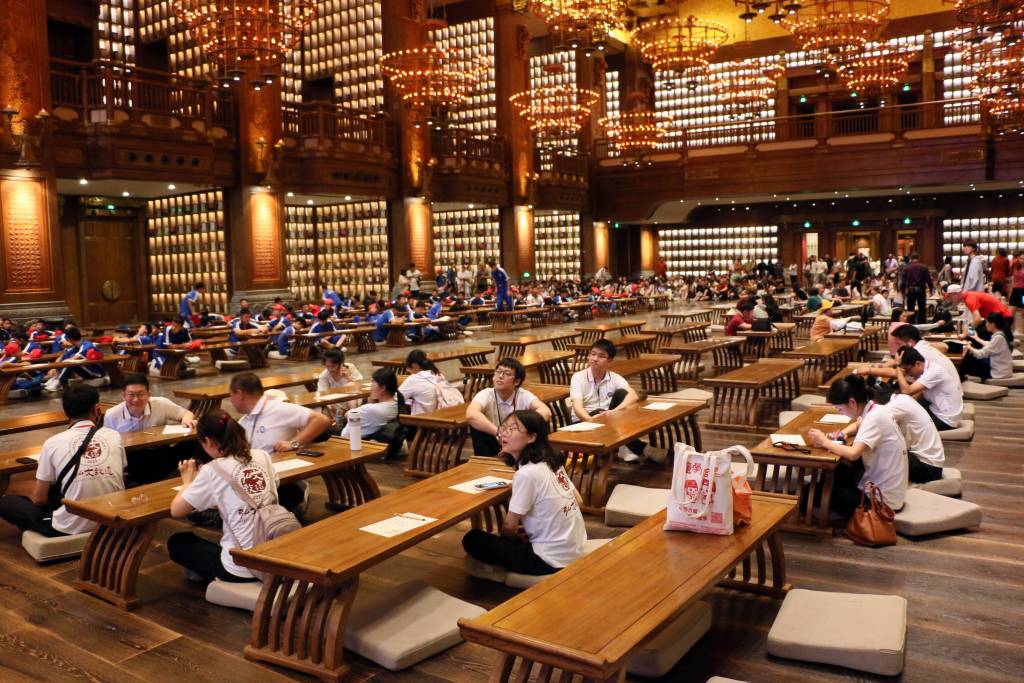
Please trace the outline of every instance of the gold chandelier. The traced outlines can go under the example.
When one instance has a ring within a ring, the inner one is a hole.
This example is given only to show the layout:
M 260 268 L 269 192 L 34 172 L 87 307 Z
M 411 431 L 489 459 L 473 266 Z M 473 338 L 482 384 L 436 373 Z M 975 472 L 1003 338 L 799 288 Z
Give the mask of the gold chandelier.
M 707 75 L 709 64 L 719 48 L 728 40 L 728 32 L 724 26 L 692 16 L 682 19 L 674 14 L 640 24 L 632 35 L 644 61 L 649 63 L 655 72 L 675 72 L 681 74 L 692 83 Z
M 317 0 L 204 0 L 174 0 L 173 7 L 176 14 L 186 25 L 192 38 L 209 59 L 219 65 L 226 75 L 236 75 L 247 64 L 266 70 L 282 63 L 286 52 L 290 50 L 301 40 L 304 30 L 317 16 Z
M 803 4 L 800 0 L 733 0 L 734 4 L 742 8 L 739 18 L 748 24 L 759 16 L 771 10 L 767 15 L 769 20 L 777 24 L 789 14 L 793 14 L 802 8 Z
M 1016 22 L 1005 26 L 999 31 L 971 31 L 965 34 L 961 42 L 964 62 L 974 66 L 974 78 L 968 85 L 976 95 L 996 132 L 1021 132 L 1024 119 L 1024 22 Z
M 529 4 L 529 10 L 543 20 L 547 26 L 550 34 L 555 38 L 556 46 L 563 49 L 582 49 L 589 54 L 606 49 L 608 35 L 614 30 L 623 26 L 622 22 L 627 6 L 626 0 L 532 0 Z
M 669 119 L 651 110 L 642 104 L 644 97 L 643 93 L 636 92 L 629 94 L 629 98 L 634 104 L 631 110 L 608 116 L 599 120 L 599 124 L 604 128 L 607 139 L 617 153 L 623 158 L 639 160 L 654 151 L 668 133 Z
M 897 87 L 908 69 L 914 55 L 910 52 L 903 52 L 883 50 L 875 53 L 840 52 L 830 57 L 829 64 L 849 90 L 868 95 L 875 95 L 889 91 Z
M 388 53 L 380 58 L 378 65 L 383 75 L 389 79 L 399 94 L 402 102 L 418 113 L 430 116 L 441 110 L 451 110 L 464 104 L 473 88 L 490 66 L 489 60 L 458 49 L 449 48 L 443 49 L 432 43 L 428 43 L 418 48 Z
M 737 60 L 727 63 L 722 71 L 713 77 L 713 89 L 721 102 L 732 115 L 740 117 L 749 117 L 756 116 L 764 111 L 777 92 L 778 82 L 783 73 L 780 60 L 776 58 L 767 63 L 762 63 L 757 60 Z
M 1020 0 L 955 0 L 958 21 L 965 26 L 972 26 L 977 28 L 1000 27 L 1024 19 L 1024 3 Z
M 527 124 L 542 144 L 552 144 L 576 138 L 599 98 L 598 91 L 581 89 L 574 85 L 556 85 L 536 88 L 513 94 L 509 100 L 516 112 Z
M 781 24 L 791 32 L 799 45 L 805 50 L 823 49 L 832 52 L 854 49 L 859 50 L 878 36 L 890 10 L 890 0 L 807 0 L 799 10 L 781 20 Z

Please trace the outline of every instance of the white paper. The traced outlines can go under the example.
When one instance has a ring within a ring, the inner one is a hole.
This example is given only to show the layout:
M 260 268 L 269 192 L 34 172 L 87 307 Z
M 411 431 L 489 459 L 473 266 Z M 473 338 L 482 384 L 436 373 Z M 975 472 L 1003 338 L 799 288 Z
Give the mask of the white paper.
M 641 407 L 644 409 L 662 411 L 672 408 L 674 404 L 669 402 L 653 402 Z
M 798 434 L 771 434 L 771 441 L 774 443 L 788 443 L 800 446 L 805 446 L 806 444 L 802 436 Z
M 186 435 L 191 433 L 191 429 L 178 425 L 166 425 L 163 430 L 163 434 L 168 435 Z
M 184 485 L 180 485 L 178 486 L 172 487 L 172 490 L 180 492 L 182 490 L 183 486 Z
M 275 462 L 274 461 L 273 466 L 276 473 L 279 473 L 301 468 L 312 466 L 313 463 L 303 460 L 294 458 L 287 460 Z
M 494 482 L 506 482 L 506 484 L 511 485 L 511 480 L 492 476 L 482 477 L 448 487 L 454 490 L 472 494 L 479 494 L 485 491 L 475 487 L 478 484 L 482 484 Z
M 579 432 L 593 431 L 605 426 L 601 423 L 589 422 L 581 422 L 565 426 L 556 431 Z
M 393 537 L 412 530 L 429 523 L 436 521 L 436 519 L 410 513 L 403 513 L 361 528 L 360 530 L 377 535 L 385 537 Z
M 850 418 L 844 415 L 836 413 L 831 413 L 829 414 L 825 414 L 819 418 L 818 422 L 829 424 L 849 424 Z

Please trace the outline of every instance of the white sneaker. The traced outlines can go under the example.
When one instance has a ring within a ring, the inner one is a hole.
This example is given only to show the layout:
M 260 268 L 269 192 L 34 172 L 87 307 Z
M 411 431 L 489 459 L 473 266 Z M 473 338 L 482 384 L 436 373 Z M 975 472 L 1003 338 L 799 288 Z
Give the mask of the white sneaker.
M 161 376 L 161 369 L 155 365 L 151 365 L 149 369 L 149 374 L 153 376 L 157 376 L 157 377 Z
M 201 363 L 201 358 L 198 356 L 186 356 L 185 359 L 187 364 L 193 364 L 193 365 Z
M 667 460 L 667 452 L 660 449 L 657 449 L 649 445 L 645 445 L 644 452 L 644 456 L 655 463 L 662 464 Z
M 619 447 L 618 453 L 618 457 L 625 462 L 630 463 L 639 461 L 640 458 L 628 448 L 629 447 L 624 445 Z
M 109 378 L 105 376 L 97 378 L 94 379 L 84 380 L 83 383 L 90 386 L 98 388 L 106 386 L 109 384 Z
M 60 385 L 59 381 L 56 377 L 46 381 L 43 385 L 43 390 L 52 393 L 56 393 L 60 391 Z
M 268 352 L 268 358 L 275 359 L 285 359 L 288 357 L 283 354 L 282 355 L 279 351 L 273 350 Z
M 339 348 L 342 353 L 347 353 L 348 351 L 348 347 L 346 346 L 343 346 Z
M 462 333 L 463 335 L 468 336 L 473 336 L 474 332 L 470 330 L 463 330 Z

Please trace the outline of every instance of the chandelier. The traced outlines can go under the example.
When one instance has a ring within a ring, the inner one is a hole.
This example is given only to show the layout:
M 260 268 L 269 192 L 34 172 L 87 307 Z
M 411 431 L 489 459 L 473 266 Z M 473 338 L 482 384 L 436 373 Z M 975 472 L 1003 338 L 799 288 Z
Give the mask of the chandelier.
M 432 43 L 428 43 L 418 48 L 384 54 L 377 63 L 382 74 L 389 79 L 398 92 L 403 103 L 417 113 L 431 117 L 439 111 L 447 111 L 463 105 L 467 100 L 472 89 L 490 66 L 489 60 L 458 49 L 448 48 L 443 49 Z
M 906 73 L 914 55 L 910 52 L 889 51 L 884 49 L 861 52 L 843 51 L 829 57 L 829 65 L 850 91 L 871 95 L 877 95 L 896 88 Z
M 1024 19 L 1024 3 L 1020 0 L 958 0 L 953 4 L 956 4 L 958 21 L 965 26 L 972 26 L 977 28 L 1002 27 Z
M 649 63 L 655 72 L 679 72 L 692 84 L 707 74 L 709 64 L 719 48 L 729 37 L 725 27 L 717 23 L 703 20 L 691 15 L 684 19 L 671 15 L 640 24 L 632 35 L 644 61 Z
M 713 90 L 727 110 L 735 117 L 754 117 L 764 111 L 777 92 L 777 83 L 783 72 L 780 59 L 776 58 L 764 64 L 759 60 L 736 61 L 728 62 L 721 71 L 713 77 Z
M 587 55 L 606 49 L 608 36 L 615 28 L 621 28 L 627 5 L 626 0 L 532 0 L 529 4 L 530 11 L 542 19 L 548 27 L 549 32 L 555 39 L 557 47 L 563 49 L 582 49 Z
M 742 10 L 738 17 L 745 22 L 749 23 L 759 16 L 765 14 L 769 9 L 773 10 L 766 16 L 774 23 L 779 24 L 788 14 L 793 14 L 802 8 L 803 4 L 800 0 L 775 0 L 771 2 L 764 0 L 732 0 Z
M 539 140 L 549 145 L 576 138 L 599 98 L 598 91 L 581 89 L 574 85 L 557 85 L 536 88 L 513 94 L 509 100 L 517 114 L 524 120 Z
M 997 132 L 1021 132 L 1024 119 L 1024 21 L 1003 26 L 1001 31 L 970 31 L 962 37 L 963 62 L 973 65 L 975 75 L 969 86 L 979 99 L 983 109 Z
M 305 28 L 317 17 L 316 0 L 193 0 L 174 0 L 173 7 L 176 14 L 186 25 L 192 38 L 209 59 L 222 67 L 225 76 L 232 75 L 237 81 L 243 66 L 247 63 L 266 70 L 281 64 L 287 51 L 291 50 L 301 39 Z
M 644 96 L 641 92 L 630 93 L 629 98 L 634 104 L 631 110 L 608 116 L 599 120 L 599 124 L 604 128 L 607 139 L 618 154 L 624 158 L 639 160 L 654 151 L 668 133 L 669 119 L 651 110 L 642 104 Z
M 806 0 L 801 9 L 781 20 L 782 25 L 790 31 L 799 45 L 805 50 L 823 49 L 833 53 L 845 49 L 861 50 L 870 41 L 877 37 L 889 13 L 890 0 Z

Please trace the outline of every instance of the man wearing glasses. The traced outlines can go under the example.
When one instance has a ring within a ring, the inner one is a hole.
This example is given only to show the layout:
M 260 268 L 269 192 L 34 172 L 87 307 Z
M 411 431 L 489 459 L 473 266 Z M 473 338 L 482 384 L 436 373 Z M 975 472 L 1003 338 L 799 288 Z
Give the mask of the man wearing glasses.
M 506 358 L 498 361 L 493 377 L 493 387 L 486 388 L 477 393 L 467 407 L 466 412 L 475 455 L 484 456 L 497 456 L 501 449 L 497 438 L 499 427 L 514 411 L 530 409 L 537 412 L 550 422 L 551 416 L 550 409 L 531 392 L 521 387 L 526 375 L 525 367 L 516 358 Z

